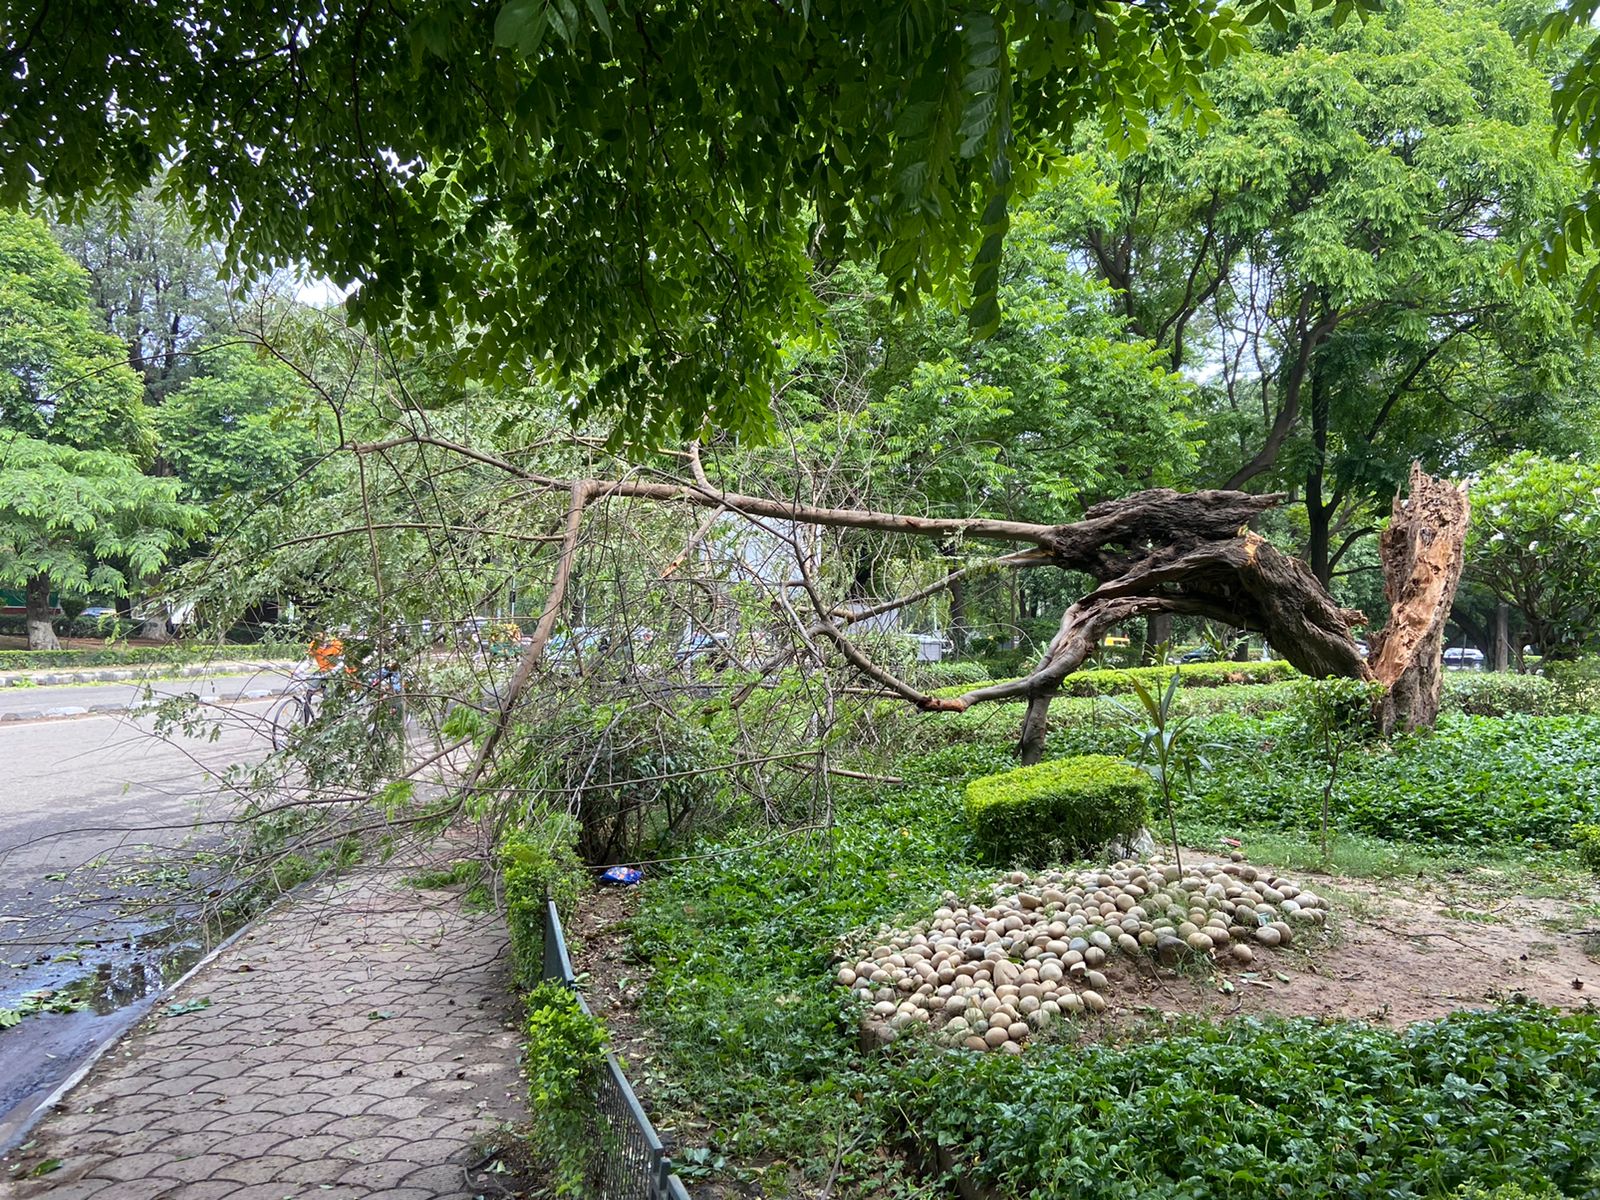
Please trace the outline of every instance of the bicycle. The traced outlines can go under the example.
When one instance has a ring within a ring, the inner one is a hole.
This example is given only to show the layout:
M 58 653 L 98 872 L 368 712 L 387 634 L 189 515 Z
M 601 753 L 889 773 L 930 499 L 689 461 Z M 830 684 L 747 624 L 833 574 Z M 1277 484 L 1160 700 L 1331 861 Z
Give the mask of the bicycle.
M 320 680 L 299 680 L 268 713 L 266 718 L 274 751 L 283 751 L 293 743 L 299 730 L 311 725 L 318 718 L 323 690 Z

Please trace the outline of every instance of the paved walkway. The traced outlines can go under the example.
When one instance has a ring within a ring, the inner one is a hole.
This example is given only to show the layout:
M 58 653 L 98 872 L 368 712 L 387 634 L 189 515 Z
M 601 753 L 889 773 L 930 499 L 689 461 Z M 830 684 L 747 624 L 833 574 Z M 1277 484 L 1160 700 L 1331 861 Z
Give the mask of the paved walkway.
M 514 1002 L 507 983 L 504 936 L 498 919 L 465 912 L 451 893 L 417 891 L 390 872 L 353 875 L 264 920 L 191 979 L 104 1057 L 3 1167 L 0 1197 L 64 1200 L 350 1200 L 368 1196 L 405 1200 L 531 1195 L 512 1177 L 487 1166 L 509 1123 L 525 1121 Z M 60 1167 L 31 1178 L 53 1159 Z M 1 1036 L 25 1034 L 26 1024 Z

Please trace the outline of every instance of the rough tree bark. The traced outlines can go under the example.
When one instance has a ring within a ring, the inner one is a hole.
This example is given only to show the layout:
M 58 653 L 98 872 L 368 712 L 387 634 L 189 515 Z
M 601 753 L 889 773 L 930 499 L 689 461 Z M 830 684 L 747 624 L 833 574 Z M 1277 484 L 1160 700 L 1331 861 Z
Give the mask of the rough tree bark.
M 25 618 L 28 646 L 29 650 L 57 650 L 61 647 L 51 623 L 49 599 L 51 589 L 49 577 L 40 573 L 29 579 L 25 588 Z
M 1442 682 L 1441 665 L 1443 632 L 1461 575 L 1470 508 L 1464 487 L 1430 477 L 1413 463 L 1409 484 L 1409 498 L 1395 498 L 1390 525 L 1380 537 L 1380 555 L 1391 612 L 1390 623 L 1371 640 L 1370 676 L 1386 687 L 1378 708 L 1378 721 L 1385 734 L 1398 725 L 1406 730 L 1432 725 L 1437 718 Z

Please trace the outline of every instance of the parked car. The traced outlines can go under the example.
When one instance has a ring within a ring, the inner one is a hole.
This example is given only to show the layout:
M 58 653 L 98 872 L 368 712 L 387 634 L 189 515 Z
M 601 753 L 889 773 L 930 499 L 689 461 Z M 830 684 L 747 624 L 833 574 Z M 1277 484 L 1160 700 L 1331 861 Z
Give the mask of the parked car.
M 1470 669 L 1481 668 L 1486 660 L 1483 652 L 1475 647 L 1449 647 L 1443 651 L 1443 661 L 1446 666 L 1462 669 Z
M 1220 655 L 1210 646 L 1199 646 L 1184 652 L 1176 657 L 1173 661 L 1180 665 L 1185 664 L 1204 663 L 1220 661 Z

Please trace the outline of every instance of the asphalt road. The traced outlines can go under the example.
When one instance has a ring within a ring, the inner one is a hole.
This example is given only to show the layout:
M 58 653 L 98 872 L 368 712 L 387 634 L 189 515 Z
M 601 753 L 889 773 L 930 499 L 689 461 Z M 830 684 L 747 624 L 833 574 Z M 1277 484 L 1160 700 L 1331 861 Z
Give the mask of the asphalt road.
M 26 717 L 40 716 L 51 710 L 66 708 L 92 709 L 97 706 L 108 705 L 124 708 L 144 702 L 147 688 L 157 698 L 186 695 L 214 696 L 223 701 L 237 700 L 251 692 L 263 690 L 278 691 L 285 686 L 290 665 L 286 663 L 283 670 L 269 670 L 240 675 L 201 676 L 190 678 L 154 679 L 147 682 L 77 684 L 64 686 L 10 687 L 0 689 L 0 714 L 14 713 Z
M 244 701 L 224 709 L 218 740 L 153 736 L 151 720 L 108 715 L 0 724 L 0 1009 L 17 1008 L 24 996 L 42 988 L 63 989 L 90 1001 L 90 1009 L 69 1014 L 39 1013 L 0 1033 L 0 1146 L 9 1125 L 67 1076 L 88 1049 L 139 1011 L 138 1000 L 156 991 L 200 952 L 194 931 L 181 919 L 186 901 L 207 887 L 205 850 L 221 841 L 221 827 L 202 823 L 226 816 L 215 779 L 230 764 L 258 759 L 269 749 L 259 723 L 271 701 Z M 107 686 L 16 690 L 35 702 L 41 693 L 130 693 L 131 687 Z M 234 695 L 265 683 L 242 678 L 225 681 Z M 174 695 L 196 690 L 197 679 L 166 683 Z

